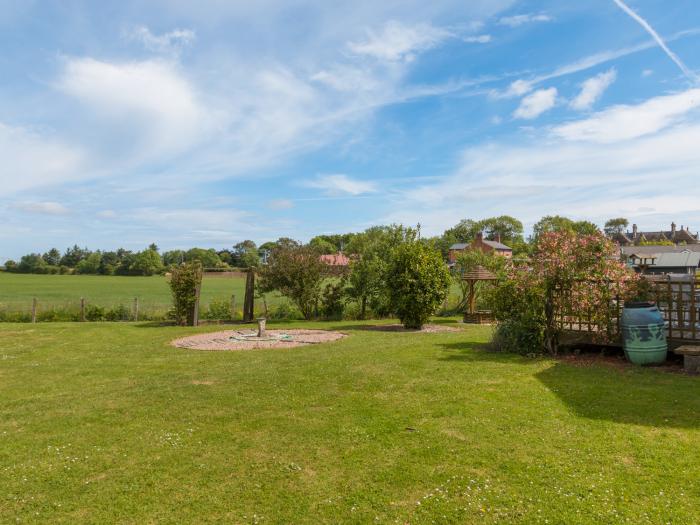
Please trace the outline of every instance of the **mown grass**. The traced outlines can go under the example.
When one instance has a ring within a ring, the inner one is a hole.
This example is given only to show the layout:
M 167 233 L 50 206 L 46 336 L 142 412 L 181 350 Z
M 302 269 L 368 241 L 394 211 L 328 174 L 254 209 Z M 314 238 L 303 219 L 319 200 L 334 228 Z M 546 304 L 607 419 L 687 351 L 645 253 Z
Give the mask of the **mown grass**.
M 489 328 L 472 327 L 456 333 L 414 334 L 367 331 L 358 323 L 285 324 L 341 329 L 350 336 L 337 343 L 282 350 L 207 352 L 171 348 L 167 342 L 184 334 L 214 329 L 163 327 L 146 324 L 0 324 L 0 522 L 87 523 L 627 523 L 698 523 L 700 514 L 700 379 L 648 369 L 619 369 L 598 365 L 583 367 L 548 359 L 529 359 L 485 351 Z

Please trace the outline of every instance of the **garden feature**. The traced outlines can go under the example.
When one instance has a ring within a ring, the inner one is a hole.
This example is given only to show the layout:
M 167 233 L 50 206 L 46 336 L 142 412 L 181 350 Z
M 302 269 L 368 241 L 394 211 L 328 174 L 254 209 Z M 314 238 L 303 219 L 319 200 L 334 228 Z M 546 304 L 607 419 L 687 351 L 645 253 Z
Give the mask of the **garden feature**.
M 261 336 L 258 331 L 248 330 L 230 330 L 196 335 L 174 340 L 171 344 L 176 347 L 200 350 L 243 350 L 279 348 L 291 348 L 313 344 L 318 344 L 336 341 L 345 337 L 345 333 L 323 330 L 291 329 L 289 330 L 266 330 L 265 334 Z

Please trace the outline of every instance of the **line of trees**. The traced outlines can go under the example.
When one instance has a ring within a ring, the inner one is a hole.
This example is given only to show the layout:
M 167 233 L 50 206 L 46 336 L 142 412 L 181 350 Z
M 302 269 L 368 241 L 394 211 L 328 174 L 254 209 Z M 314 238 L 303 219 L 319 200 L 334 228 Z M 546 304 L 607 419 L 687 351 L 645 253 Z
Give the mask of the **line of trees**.
M 121 248 L 115 251 L 93 251 L 75 245 L 62 253 L 55 247 L 44 253 L 33 253 L 25 255 L 18 261 L 8 260 L 4 266 L 7 271 L 20 273 L 63 274 L 73 273 L 107 275 L 154 275 L 163 273 L 172 266 L 195 260 L 200 261 L 203 267 L 222 269 L 255 267 L 265 263 L 269 254 L 279 246 L 298 245 L 297 241 L 284 237 L 277 240 L 264 243 L 259 246 L 252 240 L 245 240 L 223 250 L 192 248 L 188 250 L 172 250 L 161 253 L 155 243 L 141 251 L 132 251 Z M 585 220 L 577 221 L 561 216 L 545 216 L 534 225 L 532 235 L 526 240 L 522 221 L 507 215 L 478 220 L 464 219 L 438 236 L 422 239 L 435 245 L 446 261 L 450 246 L 456 243 L 471 243 L 478 233 L 483 233 L 485 239 L 494 240 L 499 239 L 514 250 L 516 256 L 531 254 L 539 236 L 548 232 L 567 231 L 582 235 L 598 234 L 601 230 L 593 223 Z M 355 255 L 365 248 L 369 251 L 378 250 L 387 251 L 391 246 L 382 243 L 393 243 L 397 240 L 384 237 L 377 232 L 396 231 L 389 227 L 378 226 L 364 232 L 315 236 L 307 244 L 320 254 L 346 253 Z M 614 218 L 606 222 L 604 229 L 606 235 L 611 236 L 624 230 L 629 222 L 624 218 Z M 357 281 L 352 285 L 367 302 L 372 294 L 365 291 L 369 285 Z M 364 272 L 368 275 L 378 271 L 374 257 L 369 257 Z M 370 240 L 382 236 L 382 242 Z

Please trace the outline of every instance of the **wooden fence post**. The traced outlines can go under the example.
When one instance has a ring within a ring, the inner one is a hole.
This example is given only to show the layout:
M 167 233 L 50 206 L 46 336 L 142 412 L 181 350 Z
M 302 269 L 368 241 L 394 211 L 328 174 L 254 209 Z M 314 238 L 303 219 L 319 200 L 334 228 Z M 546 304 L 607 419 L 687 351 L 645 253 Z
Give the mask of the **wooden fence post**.
M 195 300 L 193 316 L 193 326 L 198 326 L 199 317 L 200 297 L 201 287 L 201 283 L 197 283 L 195 290 Z
M 85 299 L 81 297 L 80 302 L 80 320 L 81 322 L 85 322 Z
M 254 304 L 255 282 L 255 270 L 251 267 L 248 271 L 246 279 L 245 295 L 244 299 L 243 316 L 243 322 L 252 322 L 254 317 Z
M 35 297 L 33 298 L 32 307 L 32 323 L 36 323 L 37 317 L 37 298 Z
M 139 304 L 138 297 L 135 297 L 134 300 L 134 321 L 138 321 L 139 315 Z

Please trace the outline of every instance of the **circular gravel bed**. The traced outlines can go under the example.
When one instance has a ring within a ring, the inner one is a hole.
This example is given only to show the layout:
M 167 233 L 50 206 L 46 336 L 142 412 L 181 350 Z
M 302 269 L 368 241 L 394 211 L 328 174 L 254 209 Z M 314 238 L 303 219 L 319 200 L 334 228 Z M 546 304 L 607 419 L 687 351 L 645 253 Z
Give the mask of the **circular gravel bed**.
M 256 337 L 257 331 L 249 330 L 231 330 L 195 335 L 178 339 L 171 342 L 174 347 L 202 350 L 245 350 L 271 348 L 290 348 L 335 341 L 344 338 L 347 334 L 331 331 L 317 330 L 291 329 L 289 330 L 267 330 L 264 338 L 260 339 Z

